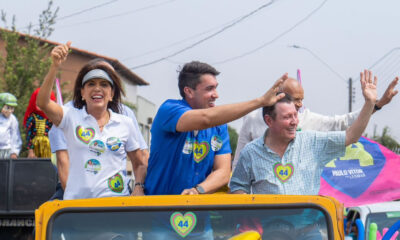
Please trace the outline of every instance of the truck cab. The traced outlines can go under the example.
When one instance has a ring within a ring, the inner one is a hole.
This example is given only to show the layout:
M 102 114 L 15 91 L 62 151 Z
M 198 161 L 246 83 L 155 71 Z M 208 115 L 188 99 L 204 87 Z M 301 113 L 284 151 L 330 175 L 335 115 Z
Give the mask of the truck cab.
M 36 227 L 36 239 L 40 240 L 51 239 L 63 240 L 76 239 L 202 239 L 262 239 L 281 240 L 302 239 L 344 239 L 343 218 L 343 206 L 333 198 L 317 196 L 260 195 L 213 194 L 211 195 L 120 197 L 45 202 L 35 213 Z

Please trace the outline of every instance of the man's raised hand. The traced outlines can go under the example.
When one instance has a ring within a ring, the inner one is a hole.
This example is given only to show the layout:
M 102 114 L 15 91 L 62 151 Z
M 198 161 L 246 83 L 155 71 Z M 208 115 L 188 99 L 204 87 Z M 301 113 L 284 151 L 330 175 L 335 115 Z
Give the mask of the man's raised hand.
M 396 95 L 397 95 L 398 92 L 399 91 L 394 89 L 398 83 L 399 79 L 399 77 L 395 77 L 394 79 L 389 85 L 383 95 L 376 104 L 377 106 L 381 108 L 387 104 L 391 102 L 392 98 Z
M 360 81 L 362 90 L 365 100 L 365 101 L 369 101 L 375 104 L 377 97 L 377 89 L 376 87 L 377 83 L 377 79 L 376 75 L 375 78 L 370 70 L 364 70 L 364 72 L 361 72 L 360 75 Z
M 284 81 L 288 79 L 288 75 L 286 72 L 285 74 L 281 76 L 267 92 L 260 98 L 261 100 L 262 106 L 271 106 L 275 104 L 278 101 L 286 95 L 284 93 L 276 94 L 279 92 L 280 86 Z

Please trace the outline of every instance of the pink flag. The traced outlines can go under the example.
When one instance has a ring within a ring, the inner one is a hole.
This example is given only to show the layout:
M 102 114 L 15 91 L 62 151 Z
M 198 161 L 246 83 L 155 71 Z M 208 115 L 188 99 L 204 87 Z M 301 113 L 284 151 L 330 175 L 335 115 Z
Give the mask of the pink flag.
M 301 74 L 300 69 L 297 69 L 297 80 L 299 81 L 300 85 L 302 85 Z M 301 113 L 304 111 L 305 107 L 303 105 L 298 111 Z
M 299 82 L 301 86 L 302 84 L 302 82 L 300 69 L 297 69 L 297 79 Z
M 59 82 L 59 80 L 60 79 L 56 78 L 56 90 L 57 102 L 59 105 L 63 105 L 63 102 L 61 90 Z

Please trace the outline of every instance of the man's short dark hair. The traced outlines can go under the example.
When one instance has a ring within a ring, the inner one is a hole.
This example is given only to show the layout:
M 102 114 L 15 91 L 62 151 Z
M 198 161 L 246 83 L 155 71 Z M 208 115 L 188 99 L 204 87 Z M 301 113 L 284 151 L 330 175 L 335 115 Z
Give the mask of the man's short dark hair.
M 214 76 L 216 76 L 221 72 L 219 72 L 213 67 L 206 63 L 204 63 L 197 61 L 193 61 L 185 64 L 179 74 L 178 81 L 178 86 L 179 88 L 180 94 L 184 99 L 185 97 L 184 89 L 185 87 L 189 87 L 195 90 L 196 86 L 200 83 L 200 77 L 205 74 L 210 74 Z
M 271 106 L 267 106 L 263 107 L 263 111 L 262 112 L 263 116 L 263 120 L 265 115 L 269 115 L 271 118 L 275 120 L 276 116 L 276 112 L 275 109 L 277 104 L 280 103 L 292 103 L 293 101 L 293 99 L 289 94 L 285 93 L 285 95 L 282 99 L 278 100 L 275 104 Z M 277 95 L 281 93 L 282 92 L 278 92 Z

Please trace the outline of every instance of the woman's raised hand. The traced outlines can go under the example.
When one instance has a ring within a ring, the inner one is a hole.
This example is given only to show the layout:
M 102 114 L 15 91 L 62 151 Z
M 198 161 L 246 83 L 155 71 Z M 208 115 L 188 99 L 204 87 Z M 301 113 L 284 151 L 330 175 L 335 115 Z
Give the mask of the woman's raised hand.
M 65 61 L 68 55 L 71 43 L 71 41 L 69 41 L 65 44 L 61 44 L 55 47 L 51 52 L 51 56 L 53 64 L 54 65 L 58 67 L 59 65 Z

